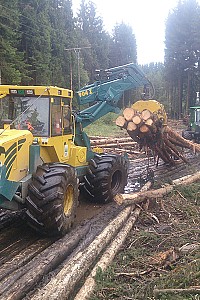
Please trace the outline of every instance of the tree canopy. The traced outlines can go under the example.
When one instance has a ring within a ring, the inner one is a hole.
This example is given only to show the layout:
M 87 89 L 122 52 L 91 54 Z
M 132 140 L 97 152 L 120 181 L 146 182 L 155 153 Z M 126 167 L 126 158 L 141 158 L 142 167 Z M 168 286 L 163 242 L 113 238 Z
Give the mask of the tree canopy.
M 200 44 L 200 7 L 196 0 L 185 0 L 183 1 L 179 1 L 177 6 L 169 15 L 166 24 L 166 34 L 165 43 L 166 47 L 165 54 L 165 72 L 168 89 L 169 97 L 171 101 L 171 109 L 175 114 L 176 117 L 180 117 L 184 114 L 188 114 L 188 108 L 195 103 L 196 93 L 200 89 L 199 78 Z
M 72 0 L 12 0 L 6 1 L 0 0 L 0 75 L 2 84 L 22 84 L 55 85 L 70 88 L 76 91 L 82 86 L 95 81 L 95 69 L 105 69 L 133 62 L 137 64 L 137 44 L 134 32 L 131 27 L 123 22 L 115 25 L 111 34 L 104 29 L 103 19 L 98 15 L 96 5 L 91 0 L 82 0 L 76 17 L 74 17 L 72 6 Z M 164 63 L 153 62 L 142 67 L 146 74 L 153 83 L 155 88 L 155 98 L 165 104 L 169 113 L 176 118 L 188 113 L 189 107 L 195 103 L 196 93 L 200 91 L 200 7 L 197 0 L 180 0 L 175 9 L 171 11 L 166 21 L 165 48 L 165 59 Z M 133 91 L 125 93 L 125 97 L 121 105 L 127 105 L 133 98 Z
M 104 29 L 103 20 L 97 13 L 95 4 L 91 1 L 82 0 L 77 17 L 75 19 L 73 13 L 71 0 L 11 0 L 7 2 L 0 0 L 0 64 L 2 84 L 31 84 L 56 85 L 64 87 L 72 87 L 76 90 L 81 86 L 87 83 L 95 81 L 95 69 L 101 69 L 133 61 L 136 61 L 136 44 L 135 37 L 130 27 L 125 24 L 118 24 L 114 30 L 114 34 L 111 35 Z

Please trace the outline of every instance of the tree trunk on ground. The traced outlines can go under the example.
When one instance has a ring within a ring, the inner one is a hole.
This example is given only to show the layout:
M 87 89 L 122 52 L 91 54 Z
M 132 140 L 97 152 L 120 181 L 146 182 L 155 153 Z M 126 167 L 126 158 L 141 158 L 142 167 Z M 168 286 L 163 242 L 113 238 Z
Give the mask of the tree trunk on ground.
M 63 268 L 44 288 L 34 295 L 31 299 L 33 300 L 37 300 L 44 299 L 42 300 L 55 299 L 66 299 L 72 292 L 76 284 L 81 278 L 85 273 L 108 243 L 111 241 L 118 231 L 128 218 L 133 208 L 134 207 L 130 206 L 121 211 L 117 217 L 112 221 L 110 223 L 105 229 L 87 248 L 82 251 L 77 253 L 75 257 L 69 261 L 67 263 Z
M 115 196 L 114 200 L 118 205 L 124 204 L 126 205 L 137 204 L 149 199 L 153 198 L 153 199 L 162 197 L 167 194 L 171 192 L 174 188 L 175 186 L 182 185 L 187 185 L 192 183 L 198 180 L 200 180 L 200 172 L 195 173 L 197 174 L 186 176 L 184 177 L 173 181 L 173 185 L 166 185 L 166 186 L 159 189 L 147 191 L 145 192 L 141 192 L 129 194 L 119 194 Z
M 134 211 L 133 215 L 131 215 L 126 223 L 122 229 L 118 234 L 111 244 L 109 245 L 99 261 L 95 266 L 88 277 L 87 278 L 84 284 L 80 290 L 76 295 L 74 299 L 75 300 L 84 300 L 89 299 L 90 296 L 95 286 L 95 276 L 98 269 L 99 268 L 103 271 L 110 265 L 113 260 L 115 256 L 122 246 L 134 224 L 136 221 L 138 216 L 139 216 L 141 209 L 137 207 Z
M 186 289 L 154 289 L 153 293 L 155 297 L 165 295 L 167 294 L 168 295 L 190 295 L 188 294 L 195 295 L 199 295 L 200 293 L 200 288 L 190 288 Z
M 58 266 L 73 250 L 77 246 L 79 242 L 86 234 L 90 228 L 89 224 L 86 225 L 77 229 L 76 232 L 72 232 L 56 242 L 46 249 L 41 253 L 34 258 L 27 264 L 22 268 L 21 268 L 4 279 L 1 283 L 0 298 L 2 297 L 7 300 L 15 300 L 22 299 L 42 278 L 45 274 Z M 70 237 L 73 233 L 73 239 Z

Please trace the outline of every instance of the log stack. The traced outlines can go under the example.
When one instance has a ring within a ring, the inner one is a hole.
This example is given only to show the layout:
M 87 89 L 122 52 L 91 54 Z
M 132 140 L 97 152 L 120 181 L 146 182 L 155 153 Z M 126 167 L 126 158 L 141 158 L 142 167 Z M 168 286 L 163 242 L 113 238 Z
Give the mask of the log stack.
M 149 150 L 151 150 L 155 158 L 157 158 L 157 164 L 160 157 L 166 164 L 175 165 L 177 159 L 182 159 L 185 163 L 187 160 L 183 154 L 183 148 L 187 148 L 191 149 L 195 152 L 200 152 L 200 145 L 194 143 L 190 141 L 186 140 L 172 129 L 166 124 L 166 113 L 162 113 L 159 109 L 153 112 L 151 109 L 146 109 L 136 110 L 133 105 L 132 107 L 124 109 L 123 114 L 116 119 L 116 125 L 122 128 L 126 129 L 129 135 L 133 140 L 139 144 L 140 150 L 143 149 L 149 153 Z M 156 101 L 154 100 L 148 100 L 151 101 Z

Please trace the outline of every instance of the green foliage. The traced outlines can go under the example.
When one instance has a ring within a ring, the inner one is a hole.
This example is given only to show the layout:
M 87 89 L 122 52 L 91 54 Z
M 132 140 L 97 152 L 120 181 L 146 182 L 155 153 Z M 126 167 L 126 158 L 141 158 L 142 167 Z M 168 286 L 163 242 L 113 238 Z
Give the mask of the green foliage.
M 113 43 L 112 47 L 111 60 L 113 65 L 111 66 L 116 66 L 126 64 L 132 62 L 136 63 L 137 59 L 137 51 L 135 35 L 134 34 L 131 27 L 122 22 L 121 24 L 117 24 L 114 28 L 113 33 Z
M 14 0 L 6 1 L 0 0 L 0 65 L 2 76 L 2 83 L 12 84 L 13 83 L 21 84 L 54 85 L 71 88 L 76 91 L 79 87 L 91 82 L 95 82 L 95 69 L 101 69 L 116 65 L 116 63 L 124 63 L 136 61 L 136 43 L 135 38 L 130 27 L 123 24 L 117 26 L 113 37 L 108 34 L 104 29 L 102 18 L 97 15 L 95 4 L 91 1 L 82 0 L 79 13 L 75 20 L 72 9 L 72 0 Z M 120 62 L 117 58 L 120 51 Z
M 149 64 L 140 66 L 145 74 L 152 84 L 153 84 L 155 93 L 153 98 L 160 102 L 164 105 L 167 112 L 171 111 L 170 110 L 169 103 L 167 97 L 166 91 L 165 72 L 165 67 L 163 63 L 151 63 Z
M 7 83 L 19 84 L 26 73 L 23 51 L 20 51 L 19 44 L 20 46 L 20 38 L 21 38 L 19 14 L 18 5 L 18 1 L 16 0 L 7 1 L 7 2 L 0 0 L 0 65 L 2 80 L 3 85 Z

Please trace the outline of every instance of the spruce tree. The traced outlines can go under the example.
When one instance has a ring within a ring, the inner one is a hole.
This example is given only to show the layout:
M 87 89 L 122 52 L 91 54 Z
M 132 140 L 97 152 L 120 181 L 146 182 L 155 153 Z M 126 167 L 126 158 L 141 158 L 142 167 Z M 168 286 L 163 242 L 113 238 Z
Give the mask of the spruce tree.
M 2 84 L 19 84 L 24 80 L 22 79 L 26 76 L 26 72 L 23 52 L 19 51 L 19 45 L 22 33 L 20 29 L 20 13 L 18 7 L 18 1 L 14 0 L 6 1 L 0 0 L 0 68 L 1 72 Z
M 50 36 L 51 32 L 48 18 L 49 0 L 19 0 L 20 8 L 20 29 L 22 33 L 21 49 L 25 54 L 25 61 L 28 66 L 28 70 L 31 80 L 27 80 L 27 84 L 47 85 L 51 83 L 51 74 L 50 69 L 51 51 Z
M 166 25 L 166 37 L 165 42 L 166 46 L 165 59 L 166 78 L 168 83 L 169 97 L 171 101 L 171 110 L 175 112 L 175 116 L 179 118 L 184 114 L 188 114 L 189 106 L 194 103 L 195 93 L 200 90 L 199 77 L 200 40 L 200 7 L 196 0 L 186 0 L 184 1 L 180 1 L 175 9 L 169 14 Z

